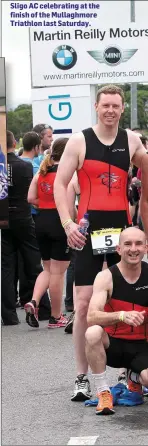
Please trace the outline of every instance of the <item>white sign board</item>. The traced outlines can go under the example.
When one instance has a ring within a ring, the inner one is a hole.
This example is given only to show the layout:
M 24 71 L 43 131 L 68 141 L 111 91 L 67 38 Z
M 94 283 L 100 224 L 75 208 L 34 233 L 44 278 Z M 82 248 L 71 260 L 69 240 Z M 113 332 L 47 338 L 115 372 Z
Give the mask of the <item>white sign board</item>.
M 92 104 L 92 94 L 91 87 L 87 85 L 83 86 L 76 86 L 52 88 L 34 89 L 32 91 L 33 122 L 33 126 L 40 122 L 44 122 L 52 126 L 54 130 L 54 135 L 58 137 L 61 135 L 68 137 L 73 133 L 81 131 L 84 128 L 91 126 L 93 121 L 95 124 L 95 115 L 93 118 L 93 110 L 94 108 Z M 94 96 L 95 98 L 95 91 Z
M 59 3 L 48 2 L 48 19 L 41 20 L 42 27 L 37 26 L 30 28 L 30 38 L 31 60 L 32 82 L 32 87 L 40 87 L 62 85 L 68 85 L 108 83 L 115 83 L 148 82 L 148 67 L 144 60 L 147 53 L 148 31 L 145 16 L 146 18 L 147 2 L 135 2 L 137 4 L 142 3 L 143 11 L 143 19 L 139 22 L 137 14 L 135 23 L 130 22 L 130 2 L 109 2 L 111 1 L 89 2 L 85 3 L 86 9 L 84 7 L 84 1 L 75 2 L 71 1 L 68 5 L 78 5 L 78 10 L 72 9 L 67 9 L 64 5 L 59 9 L 53 7 Z M 98 4 L 98 9 L 94 6 Z

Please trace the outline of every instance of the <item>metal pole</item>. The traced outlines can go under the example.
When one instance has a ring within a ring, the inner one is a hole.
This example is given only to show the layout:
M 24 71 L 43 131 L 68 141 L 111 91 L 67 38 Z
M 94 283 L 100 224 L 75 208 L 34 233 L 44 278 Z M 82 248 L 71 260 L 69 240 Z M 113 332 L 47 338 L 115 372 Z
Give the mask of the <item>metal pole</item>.
M 135 0 L 131 0 L 130 4 L 131 16 L 131 22 L 135 22 Z
M 137 110 L 137 83 L 131 83 L 131 128 L 137 127 L 138 123 Z M 130 4 L 130 8 L 131 22 L 135 22 L 135 1 L 133 0 L 131 0 Z

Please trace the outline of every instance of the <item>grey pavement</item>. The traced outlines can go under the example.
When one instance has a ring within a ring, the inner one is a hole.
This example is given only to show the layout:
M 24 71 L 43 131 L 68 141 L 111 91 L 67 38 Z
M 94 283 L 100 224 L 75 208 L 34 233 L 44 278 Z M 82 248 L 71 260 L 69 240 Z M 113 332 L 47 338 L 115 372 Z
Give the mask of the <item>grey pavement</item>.
M 75 378 L 75 367 L 72 343 L 72 336 L 64 334 L 64 329 L 47 330 L 47 322 L 41 322 L 39 329 L 31 329 L 25 322 L 24 310 L 17 310 L 22 323 L 18 326 L 8 327 L 2 327 L 2 445 L 67 445 L 71 437 L 82 437 L 97 436 L 95 445 L 148 445 L 148 397 L 143 405 L 131 408 L 117 407 L 115 415 L 104 417 L 95 416 L 95 407 L 84 407 L 84 403 L 75 403 L 70 400 Z M 117 370 L 108 369 L 108 376 L 110 385 L 116 384 Z M 84 441 L 80 444 L 90 444 Z M 93 388 L 93 383 L 90 377 Z

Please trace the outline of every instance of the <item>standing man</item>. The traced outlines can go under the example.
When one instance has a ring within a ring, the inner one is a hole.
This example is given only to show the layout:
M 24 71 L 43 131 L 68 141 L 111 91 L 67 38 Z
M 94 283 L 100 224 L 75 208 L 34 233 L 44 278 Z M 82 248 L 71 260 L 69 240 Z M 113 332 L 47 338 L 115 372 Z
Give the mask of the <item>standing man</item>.
M 40 136 L 41 140 L 40 153 L 37 160 L 38 164 L 40 165 L 44 157 L 44 155 L 50 153 L 50 150 L 53 139 L 53 131 L 52 127 L 47 124 L 36 124 L 38 125 L 34 126 L 33 131 L 37 133 Z
M 131 227 L 124 230 L 121 234 L 117 251 L 121 257 L 120 262 L 112 267 L 101 272 L 96 277 L 93 288 L 93 294 L 90 302 L 87 316 L 88 326 L 86 333 L 86 352 L 88 361 L 94 377 L 97 390 L 98 404 L 96 411 L 98 415 L 114 413 L 113 404 L 113 399 L 106 378 L 106 365 L 117 368 L 124 367 L 128 369 L 128 387 L 129 393 L 126 389 L 121 396 L 126 405 L 127 398 L 138 404 L 143 402 L 142 391 L 142 386 L 148 386 L 148 279 L 148 264 L 141 261 L 146 251 L 146 238 L 144 233 L 136 227 Z
M 23 152 L 20 158 L 27 162 L 31 162 L 33 169 L 33 176 L 37 173 L 39 169 L 38 158 L 40 152 L 41 146 L 41 138 L 36 132 L 32 131 L 28 132 L 24 134 L 22 142 L 23 146 Z M 20 285 L 20 297 L 23 296 L 23 302 L 20 302 L 24 304 L 29 300 L 30 292 L 30 290 L 28 293 L 28 289 L 27 278 L 24 269 L 23 260 L 22 262 L 22 258 L 20 255 L 19 262 Z M 47 291 L 42 298 L 38 316 L 40 320 L 48 320 L 49 318 L 50 309 L 50 305 L 48 296 Z M 33 206 L 31 206 L 31 212 L 34 223 L 38 212 L 38 210 Z M 40 265 L 40 272 L 42 271 L 42 267 Z M 36 243 L 37 245 L 37 240 Z
M 41 139 L 39 135 L 36 132 L 32 131 L 25 133 L 25 134 L 22 141 L 23 147 L 23 152 L 21 156 L 20 154 L 20 158 L 23 159 L 23 160 L 31 163 L 33 167 L 33 175 L 34 175 L 38 172 L 39 166 L 38 156 L 39 156 L 41 144 Z M 38 212 L 32 205 L 31 210 L 34 221 Z
M 8 177 L 9 216 L 9 229 L 1 231 L 2 238 L 1 243 L 1 258 L 2 270 L 1 274 L 2 314 L 3 323 L 6 325 L 17 325 L 19 322 L 16 311 L 15 274 L 16 257 L 19 249 L 23 260 L 25 274 L 27 278 L 27 290 L 28 298 L 31 300 L 36 279 L 42 270 L 41 263 L 41 258 L 36 239 L 35 226 L 31 214 L 31 209 L 27 199 L 28 190 L 33 176 L 32 168 L 32 164 L 28 162 L 24 162 L 21 158 L 14 155 L 16 144 L 13 132 L 7 131 L 7 141 Z M 45 293 L 40 302 L 39 311 L 39 319 L 43 318 L 44 313 L 45 314 L 44 319 L 49 318 L 50 312 L 50 305 L 48 295 Z
M 73 331 L 77 366 L 77 378 L 75 384 L 75 388 L 72 400 L 79 400 L 89 398 L 91 394 L 89 382 L 87 376 L 88 365 L 85 353 L 85 332 L 87 328 L 86 316 L 90 299 L 92 294 L 93 284 L 95 278 L 98 272 L 102 270 L 104 255 L 94 255 L 93 252 L 90 233 L 86 239 L 79 231 L 78 225 L 71 220 L 68 207 L 66 191 L 73 174 L 77 170 L 81 194 L 78 210 L 78 222 L 85 212 L 89 213 L 90 232 L 103 228 L 123 228 L 131 224 L 131 219 L 129 213 L 129 206 L 127 198 L 127 190 L 128 172 L 131 162 L 142 169 L 142 183 L 141 214 L 146 234 L 148 238 L 148 158 L 145 150 L 138 136 L 132 131 L 119 128 L 119 121 L 124 109 L 124 94 L 122 90 L 119 86 L 109 85 L 101 88 L 98 92 L 96 102 L 96 110 L 98 117 L 98 123 L 92 128 L 87 129 L 80 133 L 76 134 L 71 137 L 68 142 L 60 162 L 55 182 L 55 199 L 62 223 L 68 238 L 69 245 L 73 248 L 84 248 L 80 251 L 77 251 L 76 256 L 75 273 L 76 295 L 75 309 L 76 311 Z M 107 260 L 108 266 L 115 264 L 119 259 L 117 253 L 107 254 Z

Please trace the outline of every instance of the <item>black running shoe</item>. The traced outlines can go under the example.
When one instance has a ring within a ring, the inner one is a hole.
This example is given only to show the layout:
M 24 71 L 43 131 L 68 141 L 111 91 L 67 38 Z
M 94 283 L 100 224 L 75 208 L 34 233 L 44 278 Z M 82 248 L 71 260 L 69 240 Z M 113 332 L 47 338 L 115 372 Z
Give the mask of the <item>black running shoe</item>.
M 33 300 L 24 305 L 24 307 L 26 314 L 26 321 L 29 326 L 34 328 L 38 328 L 39 327 L 38 316 L 38 307 L 36 307 L 36 302 Z
M 65 333 L 72 334 L 73 329 L 73 325 L 75 313 L 75 311 L 73 311 L 69 317 L 67 321 L 67 323 L 65 327 Z

